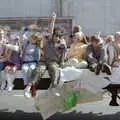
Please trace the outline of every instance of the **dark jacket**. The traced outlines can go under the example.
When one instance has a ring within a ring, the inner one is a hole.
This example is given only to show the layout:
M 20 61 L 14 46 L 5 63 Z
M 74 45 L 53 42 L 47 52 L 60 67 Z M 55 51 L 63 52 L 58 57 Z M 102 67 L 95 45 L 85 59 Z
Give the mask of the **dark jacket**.
M 48 41 L 45 46 L 44 48 L 45 56 L 45 61 L 48 62 L 57 62 L 59 64 L 64 61 L 64 56 L 65 58 L 64 54 L 65 56 L 66 46 L 64 44 L 60 43 L 56 43 L 52 41 Z
M 89 45 L 88 46 L 86 52 L 86 59 L 88 63 L 88 64 L 97 63 L 101 63 L 105 61 L 105 52 L 104 48 L 102 44 L 95 48 L 94 48 L 92 44 L 91 44 Z

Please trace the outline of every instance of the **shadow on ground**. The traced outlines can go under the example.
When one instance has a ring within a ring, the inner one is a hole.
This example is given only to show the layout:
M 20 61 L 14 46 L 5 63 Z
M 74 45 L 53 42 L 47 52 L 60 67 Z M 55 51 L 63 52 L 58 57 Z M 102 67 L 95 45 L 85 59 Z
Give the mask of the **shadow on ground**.
M 120 120 L 120 113 L 118 113 L 111 115 L 102 115 L 102 113 L 96 114 L 91 113 L 93 112 L 88 113 L 84 113 L 84 114 L 80 112 L 78 113 L 75 112 L 77 111 L 72 111 L 74 112 L 70 112 L 65 114 L 60 114 L 58 113 L 47 119 L 48 120 Z
M 38 83 L 36 83 L 37 90 L 38 89 L 42 89 L 40 90 L 44 89 L 48 89 L 51 81 L 49 80 L 51 79 L 41 79 L 42 80 L 38 81 Z M 19 90 L 24 89 L 24 87 L 23 80 L 21 79 L 15 79 L 14 84 L 15 88 L 14 86 L 14 90 Z
M 84 114 L 80 112 L 81 113 L 77 113 L 74 111 L 69 113 L 63 114 L 57 113 L 51 117 L 46 120 L 120 120 L 120 113 L 112 114 L 114 115 L 102 115 L 102 113 L 97 114 L 89 113 L 84 113 Z M 0 110 L 0 120 L 43 120 L 43 119 L 40 113 L 26 113 L 22 111 L 18 110 L 15 111 L 17 112 L 11 113 L 13 112 L 8 112 L 7 113 L 8 109 L 3 109 L 5 110 Z
M 6 112 L 9 110 L 5 109 L 4 110 L 0 110 L 0 120 L 43 120 L 43 119 L 40 113 L 26 113 L 20 110 L 16 110 L 16 112 Z

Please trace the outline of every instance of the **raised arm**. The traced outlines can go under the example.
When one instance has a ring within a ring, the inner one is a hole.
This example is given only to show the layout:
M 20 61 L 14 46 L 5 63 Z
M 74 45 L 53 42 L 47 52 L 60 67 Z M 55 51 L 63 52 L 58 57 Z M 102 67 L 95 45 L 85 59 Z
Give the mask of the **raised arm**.
M 50 38 L 52 38 L 53 33 L 55 24 L 56 18 L 56 13 L 53 12 L 51 18 L 51 22 L 49 26 L 49 30 Z

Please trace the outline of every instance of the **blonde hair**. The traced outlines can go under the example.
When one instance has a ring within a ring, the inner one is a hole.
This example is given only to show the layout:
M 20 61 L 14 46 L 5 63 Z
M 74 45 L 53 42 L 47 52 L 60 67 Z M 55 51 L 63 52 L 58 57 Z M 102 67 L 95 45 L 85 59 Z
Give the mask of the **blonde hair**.
M 37 36 L 37 45 L 42 49 L 44 45 L 43 46 L 44 38 L 42 34 L 41 34 Z
M 77 40 L 76 43 L 83 42 L 81 43 L 85 43 L 84 36 L 85 35 L 81 32 L 77 32 L 76 34 L 75 32 L 75 36 Z
M 105 41 L 108 43 L 110 42 L 114 42 L 115 40 L 113 35 L 109 35 L 107 36 Z
M 37 32 L 37 33 L 32 34 L 31 37 L 33 40 L 37 40 L 36 41 L 37 46 L 41 48 L 42 50 L 43 46 L 43 43 L 44 39 L 43 35 Z

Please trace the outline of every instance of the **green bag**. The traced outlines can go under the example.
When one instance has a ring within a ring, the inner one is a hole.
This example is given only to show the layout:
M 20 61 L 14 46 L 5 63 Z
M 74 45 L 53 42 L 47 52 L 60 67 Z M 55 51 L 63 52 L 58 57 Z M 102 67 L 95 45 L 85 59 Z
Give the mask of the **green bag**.
M 80 92 L 71 92 L 73 93 L 69 93 L 65 96 L 64 103 L 64 111 L 68 110 L 75 106 L 77 104 L 77 100 L 80 95 Z

